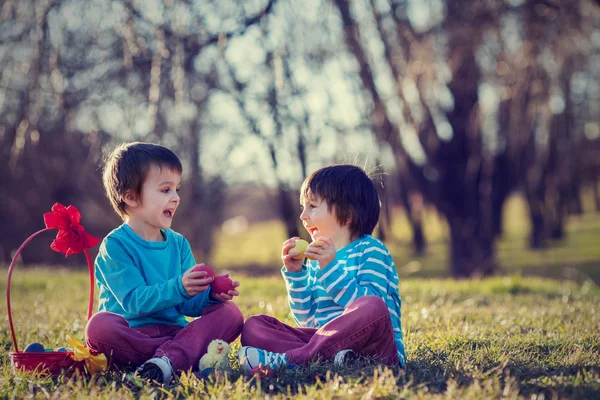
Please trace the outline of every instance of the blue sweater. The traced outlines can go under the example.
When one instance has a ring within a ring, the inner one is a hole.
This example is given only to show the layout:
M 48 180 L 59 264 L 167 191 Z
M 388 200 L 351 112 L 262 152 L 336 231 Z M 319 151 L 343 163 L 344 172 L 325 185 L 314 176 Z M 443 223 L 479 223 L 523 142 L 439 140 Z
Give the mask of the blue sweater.
M 142 239 L 125 223 L 106 236 L 102 242 L 95 263 L 96 282 L 99 289 L 99 311 L 112 312 L 123 316 L 129 323 L 131 327 L 154 325 L 177 325 L 184 326 L 188 323 L 185 316 L 199 317 L 205 308 L 219 302 L 208 299 L 210 289 L 193 297 L 189 297 L 182 284 L 182 274 L 196 264 L 189 243 L 183 236 L 171 230 L 162 230 L 165 242 L 152 242 Z
M 283 266 L 282 274 L 286 282 L 289 304 L 295 321 L 302 327 L 318 328 L 342 314 L 345 308 L 361 296 L 374 295 L 384 300 L 390 312 L 400 364 L 405 366 L 405 352 L 401 324 L 401 301 L 398 291 L 399 280 L 393 259 L 383 243 L 370 235 L 364 235 L 336 252 L 336 258 L 321 271 L 318 261 L 308 260 L 300 272 L 290 272 Z

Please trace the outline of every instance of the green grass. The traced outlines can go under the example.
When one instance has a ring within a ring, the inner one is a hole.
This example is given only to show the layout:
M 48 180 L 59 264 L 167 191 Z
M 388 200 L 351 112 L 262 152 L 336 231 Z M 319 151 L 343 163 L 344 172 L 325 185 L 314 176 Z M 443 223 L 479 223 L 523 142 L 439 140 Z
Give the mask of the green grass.
M 121 373 L 110 373 L 93 378 L 49 379 L 27 373 L 12 373 L 7 352 L 0 356 L 0 398 L 171 398 L 295 398 L 299 399 L 394 398 L 530 398 L 544 394 L 545 398 L 591 398 L 600 396 L 600 289 L 590 282 L 580 283 L 514 276 L 475 281 L 456 281 L 441 279 L 404 279 L 400 286 L 403 302 L 403 323 L 408 357 L 406 373 L 380 366 L 368 359 L 360 359 L 354 364 L 338 369 L 327 363 L 317 363 L 297 371 L 283 372 L 276 378 L 259 381 L 242 376 L 234 360 L 231 375 L 206 381 L 185 375 L 176 384 L 166 388 L 147 386 L 138 391 L 132 391 L 123 385 Z M 21 347 L 32 341 L 42 342 L 47 346 L 64 346 L 66 333 L 83 339 L 87 302 L 87 272 L 45 268 L 18 268 L 13 275 L 11 303 L 18 340 Z M 291 324 L 283 281 L 277 277 L 252 278 L 241 277 L 241 296 L 235 301 L 246 316 L 261 313 L 271 314 Z M 8 352 L 12 344 L 6 316 L 0 334 L 2 344 Z M 0 290 L 6 290 L 6 270 L 3 270 Z M 232 353 L 240 346 L 237 340 L 232 347 Z M 0 305 L 6 311 L 4 299 Z
M 433 212 L 425 214 L 425 230 L 429 243 L 428 254 L 416 260 L 412 255 L 408 225 L 400 213 L 396 213 L 388 246 L 392 252 L 401 278 L 400 292 L 403 300 L 402 319 L 408 357 L 406 372 L 383 367 L 365 358 L 351 365 L 336 369 L 331 363 L 318 363 L 293 371 L 281 371 L 277 378 L 258 380 L 242 376 L 234 358 L 230 375 L 205 381 L 184 374 L 175 385 L 165 388 L 148 385 L 137 391 L 128 390 L 119 372 L 111 372 L 91 378 L 87 377 L 52 379 L 11 370 L 8 354 L 12 347 L 4 295 L 0 303 L 0 340 L 5 352 L 0 353 L 0 398 L 212 398 L 216 399 L 247 398 L 343 399 L 348 398 L 484 399 L 493 398 L 553 399 L 558 398 L 586 399 L 600 397 L 600 256 L 600 214 L 589 213 L 569 218 L 567 238 L 542 251 L 530 251 L 527 247 L 528 220 L 522 200 L 514 196 L 506 207 L 506 232 L 497 245 L 501 276 L 479 281 L 454 281 L 447 278 L 447 228 Z M 35 341 L 50 347 L 66 346 L 65 334 L 82 339 L 86 321 L 88 288 L 87 273 L 82 257 L 81 268 L 75 271 L 62 268 L 17 266 L 13 275 L 11 303 L 19 347 Z M 232 236 L 219 235 L 211 265 L 218 270 L 230 270 L 242 284 L 237 302 L 245 316 L 267 313 L 293 325 L 287 302 L 285 288 L 280 275 L 280 245 L 286 239 L 282 224 L 269 222 L 251 226 L 248 231 Z M 6 291 L 6 271 L 0 268 L 0 293 Z M 232 345 L 232 355 L 239 347 L 239 340 Z

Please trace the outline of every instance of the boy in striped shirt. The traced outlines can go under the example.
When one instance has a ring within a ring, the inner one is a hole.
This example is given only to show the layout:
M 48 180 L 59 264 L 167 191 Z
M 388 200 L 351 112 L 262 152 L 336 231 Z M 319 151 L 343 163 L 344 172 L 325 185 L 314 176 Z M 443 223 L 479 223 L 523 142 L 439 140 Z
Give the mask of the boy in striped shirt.
M 267 315 L 250 316 L 244 324 L 241 340 L 243 346 L 238 353 L 241 368 L 247 373 L 258 367 L 275 368 L 286 365 L 305 365 L 316 359 L 327 360 L 332 358 L 337 365 L 357 354 L 372 357 L 385 364 L 405 366 L 405 353 L 401 325 L 401 302 L 398 292 L 398 277 L 392 257 L 384 244 L 371 235 L 379 219 L 380 203 L 374 184 L 361 168 L 350 165 L 334 165 L 316 171 L 305 180 L 301 189 L 300 199 L 303 210 L 300 217 L 312 240 L 305 252 L 306 264 L 299 253 L 291 250 L 298 238 L 290 238 L 282 244 L 282 273 L 288 292 L 288 300 L 295 321 L 301 327 L 295 328 Z

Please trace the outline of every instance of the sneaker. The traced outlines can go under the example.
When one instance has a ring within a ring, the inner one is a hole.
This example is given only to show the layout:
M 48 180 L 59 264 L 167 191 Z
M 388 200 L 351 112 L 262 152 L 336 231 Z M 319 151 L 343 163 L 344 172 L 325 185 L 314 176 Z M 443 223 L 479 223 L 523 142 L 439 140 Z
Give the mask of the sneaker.
M 251 373 L 256 370 L 255 367 L 264 367 L 274 369 L 288 364 L 288 360 L 286 355 L 282 353 L 276 353 L 248 346 L 242 346 L 238 352 L 238 358 L 241 369 L 246 373 Z
M 345 349 L 336 353 L 334 357 L 334 364 L 336 367 L 340 367 L 348 364 L 351 363 L 356 360 L 358 356 L 356 352 L 350 349 Z
M 170 360 L 165 356 L 155 357 L 147 361 L 141 366 L 137 369 L 139 376 L 145 379 L 156 381 L 160 383 L 165 384 L 169 383 L 173 374 Z

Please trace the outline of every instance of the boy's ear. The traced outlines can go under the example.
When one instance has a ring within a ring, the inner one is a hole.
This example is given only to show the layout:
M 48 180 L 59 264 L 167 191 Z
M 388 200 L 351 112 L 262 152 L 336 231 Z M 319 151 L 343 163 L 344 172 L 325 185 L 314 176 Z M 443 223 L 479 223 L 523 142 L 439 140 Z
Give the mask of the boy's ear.
M 129 207 L 134 208 L 138 207 L 139 203 L 138 199 L 136 195 L 136 194 L 131 191 L 127 191 L 123 197 L 122 196 L 122 201 Z
M 344 225 L 342 226 L 348 226 L 352 223 L 353 219 L 353 211 L 351 210 L 348 211 L 348 216 L 346 220 Z
M 344 225 L 344 226 L 348 226 L 352 223 L 353 219 L 351 212 Z

